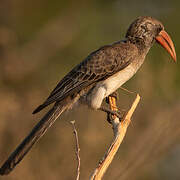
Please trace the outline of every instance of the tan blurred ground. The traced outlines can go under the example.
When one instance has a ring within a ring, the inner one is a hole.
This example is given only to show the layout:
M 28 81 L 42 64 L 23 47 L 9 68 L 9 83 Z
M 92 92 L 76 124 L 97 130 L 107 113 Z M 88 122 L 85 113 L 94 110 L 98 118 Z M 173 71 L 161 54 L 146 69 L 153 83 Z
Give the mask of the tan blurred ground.
M 171 36 L 175 44 L 178 62 L 180 47 L 180 29 L 179 20 L 180 2 L 176 0 L 133 1 L 127 0 L 122 2 L 117 0 L 107 1 L 103 0 L 95 1 L 88 0 L 84 1 L 63 0 L 33 0 L 29 1 L 17 0 L 0 0 L 0 143 L 0 165 L 7 158 L 10 153 L 27 134 L 45 112 L 34 116 L 30 113 L 46 98 L 59 80 L 76 64 L 85 58 L 89 53 L 103 45 L 122 39 L 130 23 L 139 15 L 150 15 L 162 21 L 167 31 Z M 128 130 L 127 135 L 115 159 L 109 169 L 104 179 L 139 180 L 150 180 L 171 179 L 176 180 L 180 179 L 180 94 L 180 63 L 174 64 L 169 55 L 159 45 L 155 45 L 150 52 L 142 69 L 124 87 L 141 94 L 142 99 L 133 117 L 133 121 Z M 0 178 L 7 180 L 40 180 L 75 179 L 76 160 L 74 149 L 74 139 L 71 126 L 68 121 L 76 120 L 79 135 L 81 151 L 81 179 L 88 179 L 99 159 L 103 154 L 111 141 L 112 135 L 110 125 L 106 122 L 104 113 L 90 111 L 85 106 L 63 115 L 17 167 L 9 176 Z M 127 109 L 135 96 L 120 90 L 120 107 Z

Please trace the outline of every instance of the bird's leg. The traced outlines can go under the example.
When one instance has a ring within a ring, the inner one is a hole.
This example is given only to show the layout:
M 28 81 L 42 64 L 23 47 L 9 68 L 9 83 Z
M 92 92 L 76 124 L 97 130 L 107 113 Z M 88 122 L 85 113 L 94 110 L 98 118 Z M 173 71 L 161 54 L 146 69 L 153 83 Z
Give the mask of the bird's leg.
M 120 113 L 118 113 L 118 109 L 116 105 L 116 101 L 118 100 L 118 92 L 116 91 L 114 92 L 110 95 L 107 97 L 106 98 L 106 102 L 109 106 L 110 110 L 115 112 L 117 112 L 115 113 L 119 115 L 117 116 L 116 115 L 109 112 L 107 114 L 107 121 L 111 124 L 115 117 L 118 117 L 120 119 L 122 119 L 122 117 Z
M 116 104 L 116 102 L 118 99 L 118 95 L 117 91 L 113 93 L 106 98 L 106 103 L 110 104 L 109 105 L 109 107 L 102 107 L 99 109 L 107 113 L 107 120 L 109 123 L 113 123 L 112 122 L 115 118 L 116 117 L 117 117 L 121 120 L 123 117 L 122 113 L 118 110 L 118 108 Z
M 111 97 L 115 98 L 116 102 L 118 99 L 118 92 L 116 91 L 114 92 L 107 97 L 106 96 L 106 100 L 105 100 L 107 104 L 110 104 L 110 100 L 109 97 Z
M 109 106 L 111 110 L 112 110 L 118 113 L 119 115 L 120 116 L 113 115 L 109 113 L 107 115 L 107 119 L 109 123 L 112 123 L 113 119 L 114 121 L 116 117 L 118 117 L 120 121 L 121 121 L 123 117 L 122 114 L 118 109 L 117 104 L 118 96 L 118 92 L 116 91 L 114 92 L 110 95 L 107 97 Z

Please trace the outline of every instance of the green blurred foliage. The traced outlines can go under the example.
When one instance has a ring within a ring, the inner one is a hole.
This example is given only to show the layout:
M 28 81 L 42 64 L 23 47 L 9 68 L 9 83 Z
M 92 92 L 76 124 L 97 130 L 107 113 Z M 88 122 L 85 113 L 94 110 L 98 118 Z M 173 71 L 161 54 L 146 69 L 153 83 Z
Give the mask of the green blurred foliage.
M 29 1 L 17 0 L 0 0 L 0 7 L 0 119 L 0 162 L 4 161 L 10 153 L 37 122 L 45 112 L 35 116 L 30 115 L 33 109 L 43 101 L 61 78 L 74 66 L 85 58 L 91 52 L 104 45 L 123 39 L 129 25 L 137 16 L 150 15 L 162 21 L 166 30 L 171 36 L 175 44 L 177 56 L 177 61 L 180 50 L 180 26 L 178 21 L 180 8 L 180 2 L 176 0 L 152 0 L 148 1 L 142 0 L 137 1 L 103 0 L 96 1 L 90 0 L 80 1 L 64 0 L 33 0 Z M 180 149 L 179 145 L 180 131 L 180 65 L 172 62 L 170 56 L 159 45 L 155 44 L 149 53 L 143 66 L 137 74 L 124 86 L 132 91 L 140 93 L 142 98 L 125 139 L 115 159 L 109 169 L 104 179 L 156 179 L 180 179 L 179 171 L 180 165 Z M 104 153 L 112 138 L 111 126 L 106 122 L 104 113 L 91 111 L 84 107 L 79 107 L 63 115 L 18 166 L 13 173 L 6 177 L 0 177 L 0 179 L 15 180 L 25 179 L 29 180 L 50 179 L 75 179 L 76 173 L 76 163 L 73 134 L 69 120 L 76 120 L 80 140 L 81 154 L 81 179 L 87 179 Z M 120 90 L 120 107 L 127 110 L 135 95 L 128 94 Z

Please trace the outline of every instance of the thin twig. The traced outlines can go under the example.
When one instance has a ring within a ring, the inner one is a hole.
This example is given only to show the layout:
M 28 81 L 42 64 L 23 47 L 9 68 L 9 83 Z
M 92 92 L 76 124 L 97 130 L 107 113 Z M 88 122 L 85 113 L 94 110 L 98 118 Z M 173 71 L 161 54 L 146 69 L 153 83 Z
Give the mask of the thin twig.
M 74 136 L 75 138 L 76 145 L 75 149 L 77 161 L 78 162 L 77 167 L 77 175 L 76 180 L 79 180 L 80 174 L 80 148 L 79 144 L 78 135 L 75 125 L 75 121 L 71 121 L 70 123 L 72 124 Z
M 135 92 L 129 90 L 123 87 L 120 87 L 120 89 L 127 92 L 131 94 L 135 94 Z
M 113 121 L 112 122 L 114 137 L 112 142 L 108 150 L 105 154 L 101 161 L 99 162 L 98 166 L 93 173 L 93 174 L 90 178 L 90 180 L 101 180 L 103 176 L 113 159 L 121 144 L 124 138 L 128 127 L 131 121 L 131 117 L 137 106 L 140 100 L 140 96 L 137 94 L 136 98 L 133 103 L 130 109 L 121 121 L 116 117 L 113 117 Z M 116 110 L 117 109 L 113 107 L 117 105 L 116 104 L 115 98 L 112 97 L 108 100 L 110 100 L 110 104 L 111 104 L 114 110 Z

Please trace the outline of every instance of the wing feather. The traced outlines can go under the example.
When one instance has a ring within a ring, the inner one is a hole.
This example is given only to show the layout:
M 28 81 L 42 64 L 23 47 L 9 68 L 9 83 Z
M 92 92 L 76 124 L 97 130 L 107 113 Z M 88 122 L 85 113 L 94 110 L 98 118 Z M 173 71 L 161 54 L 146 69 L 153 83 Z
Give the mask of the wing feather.
M 122 42 L 120 42 L 113 45 L 111 45 L 105 46 L 90 54 L 87 58 L 74 68 L 62 79 L 51 93 L 50 95 L 43 104 L 38 107 L 33 113 L 39 112 L 42 109 L 48 105 L 56 101 L 60 101 L 66 97 L 73 94 L 94 83 L 101 81 L 105 79 L 129 65 L 132 59 L 131 55 L 130 57 L 126 47 L 126 43 Z M 122 48 L 124 52 L 122 54 Z

